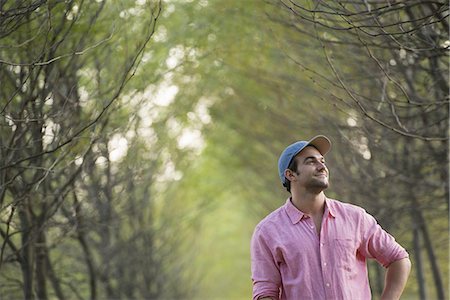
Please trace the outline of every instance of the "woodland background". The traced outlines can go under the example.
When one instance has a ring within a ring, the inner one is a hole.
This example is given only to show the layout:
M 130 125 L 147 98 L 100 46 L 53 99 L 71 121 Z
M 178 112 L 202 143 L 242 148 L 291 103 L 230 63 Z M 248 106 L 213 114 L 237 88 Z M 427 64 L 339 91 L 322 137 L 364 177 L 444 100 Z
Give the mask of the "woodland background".
M 344 1 L 256 0 L 103 1 L 99 0 L 0 0 L 0 299 L 249 299 L 251 295 L 249 244 L 254 226 L 272 210 L 282 205 L 288 196 L 277 179 L 277 157 L 288 143 L 325 133 L 333 141 L 333 149 L 327 157 L 332 184 L 326 195 L 363 206 L 410 252 L 413 268 L 403 299 L 449 299 L 449 57 L 449 6 L 447 1 L 387 0 Z M 383 269 L 371 261 L 369 268 L 374 299 L 378 299 L 383 283 Z

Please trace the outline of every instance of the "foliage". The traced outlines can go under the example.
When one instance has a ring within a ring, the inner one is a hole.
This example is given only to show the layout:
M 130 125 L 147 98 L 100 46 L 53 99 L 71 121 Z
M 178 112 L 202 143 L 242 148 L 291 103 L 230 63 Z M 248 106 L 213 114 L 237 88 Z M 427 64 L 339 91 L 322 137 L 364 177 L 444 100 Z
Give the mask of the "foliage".
M 189 292 L 179 285 L 176 267 L 170 264 L 170 248 L 176 244 L 175 238 L 169 241 L 155 221 L 154 182 L 161 170 L 162 162 L 158 154 L 165 146 L 165 138 L 157 124 L 152 127 L 139 114 L 143 108 L 142 101 L 145 97 L 141 79 L 135 81 L 139 91 L 129 84 L 130 79 L 148 75 L 138 74 L 137 70 L 161 12 L 161 2 L 129 1 L 116 4 L 99 1 L 28 1 L 2 4 L 1 63 L 0 67 L 2 105 L 0 206 L 2 222 L 0 232 L 3 238 L 0 263 L 2 277 L 1 294 L 9 298 L 43 299 L 52 298 L 133 298 L 178 297 Z M 157 68 L 157 63 L 147 63 L 148 68 Z M 148 136 L 159 141 L 150 143 Z
M 321 133 L 331 137 L 334 146 L 327 158 L 332 184 L 326 195 L 363 206 L 410 251 L 414 267 L 405 296 L 439 298 L 448 294 L 448 270 L 442 267 L 448 264 L 448 171 L 442 164 L 448 165 L 448 4 L 437 1 L 345 1 L 256 0 L 121 1 L 84 1 L 40 1 L 4 2 L 0 19 L 0 85 L 1 113 L 0 146 L 0 233 L 2 237 L 0 263 L 0 293 L 10 298 L 249 299 L 251 292 L 249 242 L 254 226 L 266 214 L 282 204 L 288 196 L 279 183 L 276 164 L 280 151 L 289 143 Z M 380 268 L 370 263 L 370 276 L 375 299 L 382 285 Z

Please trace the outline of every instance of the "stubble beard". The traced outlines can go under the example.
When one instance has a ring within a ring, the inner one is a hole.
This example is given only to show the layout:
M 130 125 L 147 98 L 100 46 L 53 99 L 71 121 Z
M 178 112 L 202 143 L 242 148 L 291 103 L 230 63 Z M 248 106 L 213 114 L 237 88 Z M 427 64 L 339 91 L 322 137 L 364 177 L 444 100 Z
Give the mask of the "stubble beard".
M 328 180 L 311 180 L 309 184 L 308 185 L 308 189 L 317 193 L 319 193 L 329 187 L 329 183 Z

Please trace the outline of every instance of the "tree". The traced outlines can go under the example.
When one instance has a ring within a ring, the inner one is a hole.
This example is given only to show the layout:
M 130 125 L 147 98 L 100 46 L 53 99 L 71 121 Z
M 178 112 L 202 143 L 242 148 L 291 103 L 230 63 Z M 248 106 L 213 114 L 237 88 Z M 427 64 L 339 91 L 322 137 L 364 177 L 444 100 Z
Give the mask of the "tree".
M 163 264 L 169 252 L 160 242 L 168 240 L 158 235 L 154 219 L 155 213 L 152 206 L 153 180 L 159 172 L 159 157 L 153 154 L 141 168 L 130 169 L 131 164 L 145 156 L 145 151 L 162 151 L 153 145 L 142 146 L 144 136 L 138 136 L 142 120 L 138 115 L 142 100 L 142 81 L 148 74 L 138 73 L 138 67 L 152 37 L 161 11 L 161 1 L 132 1 L 116 4 L 99 1 L 21 1 L 1 4 L 0 57 L 1 106 L 2 126 L 1 132 L 0 231 L 2 237 L 0 263 L 2 277 L 1 294 L 13 298 L 38 299 L 75 297 L 79 298 L 175 296 L 182 289 L 164 274 L 173 274 L 170 265 Z M 127 134 L 136 136 L 126 149 L 131 153 L 140 154 L 127 161 L 129 167 L 119 173 L 120 162 L 113 159 L 114 148 Z M 135 101 L 135 106 L 127 106 L 126 99 Z M 120 191 L 126 191 L 129 198 L 121 197 Z M 120 218 L 122 213 L 136 218 Z M 137 256 L 129 257 L 132 251 L 136 252 Z M 134 76 L 135 84 L 129 84 Z

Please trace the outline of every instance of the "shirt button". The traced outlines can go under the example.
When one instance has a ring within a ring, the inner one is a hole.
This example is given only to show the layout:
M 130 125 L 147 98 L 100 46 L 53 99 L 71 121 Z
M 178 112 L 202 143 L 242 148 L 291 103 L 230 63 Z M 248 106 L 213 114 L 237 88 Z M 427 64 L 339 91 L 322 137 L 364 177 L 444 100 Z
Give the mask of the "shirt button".
M 328 266 L 327 265 L 326 261 L 325 263 L 323 263 L 324 266 Z
M 330 287 L 330 283 L 326 283 L 326 286 L 329 287 Z

